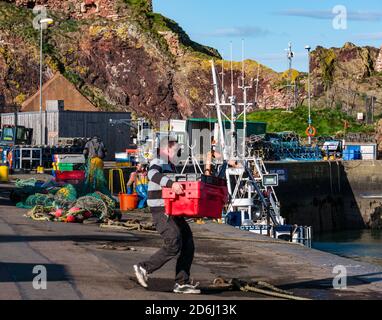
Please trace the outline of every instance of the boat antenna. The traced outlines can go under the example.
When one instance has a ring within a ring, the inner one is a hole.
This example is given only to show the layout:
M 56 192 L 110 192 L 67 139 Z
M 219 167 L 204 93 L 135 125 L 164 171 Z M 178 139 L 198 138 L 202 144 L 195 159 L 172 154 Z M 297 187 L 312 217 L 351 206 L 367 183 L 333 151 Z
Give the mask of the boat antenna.
M 222 102 L 225 103 L 225 92 L 226 94 L 225 87 L 225 81 L 224 83 L 225 77 L 224 61 L 224 59 L 222 59 L 222 67 L 221 65 L 222 69 Z
M 292 67 L 293 63 L 294 53 L 292 50 L 292 44 L 290 41 L 288 44 L 288 49 L 286 49 L 287 53 L 289 72 L 288 86 L 291 95 L 293 94 L 295 100 L 295 92 L 293 92 L 295 89 L 295 82 L 293 85 L 292 72 Z M 292 107 L 291 105 L 288 105 L 288 107 L 287 111 L 291 111 Z M 296 105 L 295 101 L 294 103 L 294 107 Z
M 244 62 L 245 56 L 245 41 L 246 40 L 242 39 L 242 85 L 245 86 L 245 60 Z
M 233 63 L 233 44 L 231 40 L 230 45 L 230 51 L 231 67 L 231 97 L 235 96 L 234 95 L 234 80 Z

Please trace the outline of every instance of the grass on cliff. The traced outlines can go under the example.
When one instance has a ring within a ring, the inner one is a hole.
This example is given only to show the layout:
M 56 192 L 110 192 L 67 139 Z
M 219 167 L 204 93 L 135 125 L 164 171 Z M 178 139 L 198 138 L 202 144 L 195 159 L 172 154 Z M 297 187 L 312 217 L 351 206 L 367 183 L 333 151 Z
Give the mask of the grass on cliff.
M 146 12 L 150 11 L 150 9 L 149 2 L 146 0 L 125 0 L 125 1 L 129 6 L 129 7 L 134 9 L 134 10 L 142 12 Z
M 137 20 L 140 24 L 144 31 L 151 33 L 151 37 L 156 37 L 161 32 L 171 31 L 179 36 L 180 45 L 185 49 L 189 50 L 196 56 L 209 59 L 212 57 L 217 58 L 221 58 L 221 57 L 217 50 L 207 46 L 205 46 L 196 42 L 192 41 L 185 31 L 174 21 L 158 13 L 152 12 L 148 0 L 124 0 Z M 164 45 L 167 51 L 167 41 Z M 159 36 L 160 40 L 165 40 L 160 36 Z
M 156 32 L 167 31 L 173 32 L 179 36 L 180 44 L 185 48 L 191 49 L 195 55 L 199 55 L 199 57 L 204 58 L 212 58 L 210 57 L 218 58 L 222 58 L 217 50 L 207 46 L 200 44 L 196 42 L 192 41 L 185 31 L 181 28 L 179 24 L 172 20 L 158 13 L 149 12 L 147 15 L 148 19 L 150 19 L 153 28 Z
M 31 10 L 26 10 L 23 8 L 16 7 L 15 5 L 3 2 L 0 2 L 0 30 L 2 31 L 9 32 L 10 30 L 16 35 L 21 37 L 30 43 L 37 44 L 38 38 L 38 33 L 33 27 L 32 21 L 34 17 Z
M 277 109 L 271 110 L 263 110 L 252 113 L 248 116 L 249 120 L 254 121 L 262 121 L 268 123 L 268 132 L 274 132 L 293 131 L 304 137 L 308 121 L 308 108 L 305 106 L 299 106 L 292 112 L 287 112 L 284 110 Z M 350 117 L 345 113 L 337 109 L 312 109 L 312 115 L 313 125 L 317 130 L 317 136 L 332 136 L 344 132 L 344 121 L 349 121 L 350 127 L 346 132 L 357 133 L 366 133 L 374 131 L 374 127 L 357 123 L 353 117 Z

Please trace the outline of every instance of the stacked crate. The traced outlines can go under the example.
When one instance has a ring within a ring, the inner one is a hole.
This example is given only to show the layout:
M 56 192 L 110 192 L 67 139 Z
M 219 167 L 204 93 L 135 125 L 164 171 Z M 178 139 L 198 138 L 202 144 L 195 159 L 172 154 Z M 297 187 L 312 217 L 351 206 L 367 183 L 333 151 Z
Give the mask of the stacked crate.
M 57 181 L 70 181 L 74 180 L 77 181 L 81 181 L 85 180 L 85 163 L 86 161 L 84 155 L 66 154 L 54 154 L 53 157 L 53 175 Z
M 228 197 L 227 180 L 215 177 L 202 175 L 200 179 L 194 177 L 194 175 L 186 175 L 184 180 L 182 175 L 174 176 L 174 180 L 182 185 L 184 192 L 182 195 L 178 195 L 170 188 L 163 188 L 162 193 L 162 197 L 165 202 L 165 206 L 166 214 L 170 216 L 182 216 L 190 218 L 204 218 L 221 219 L 224 207 L 228 202 Z
M 126 152 L 120 153 L 116 153 L 115 156 L 116 167 L 119 168 L 129 168 L 133 167 L 137 164 L 138 160 L 138 150 L 136 149 L 127 149 Z

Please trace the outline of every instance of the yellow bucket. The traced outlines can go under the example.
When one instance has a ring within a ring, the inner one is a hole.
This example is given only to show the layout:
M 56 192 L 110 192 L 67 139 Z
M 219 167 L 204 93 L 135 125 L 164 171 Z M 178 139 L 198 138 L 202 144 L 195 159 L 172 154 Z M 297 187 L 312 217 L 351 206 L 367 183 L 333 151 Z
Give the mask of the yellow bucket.
M 0 165 L 0 182 L 9 182 L 9 170 L 8 166 L 4 165 Z
M 38 166 L 37 169 L 37 174 L 44 174 L 45 172 L 44 167 L 42 166 Z

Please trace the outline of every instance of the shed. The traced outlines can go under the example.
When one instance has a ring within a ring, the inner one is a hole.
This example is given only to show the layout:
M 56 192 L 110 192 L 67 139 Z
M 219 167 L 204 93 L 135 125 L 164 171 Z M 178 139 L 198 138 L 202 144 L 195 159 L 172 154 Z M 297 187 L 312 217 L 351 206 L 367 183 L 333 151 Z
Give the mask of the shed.
M 110 126 L 110 120 L 131 119 L 131 113 L 121 112 L 91 112 L 69 111 L 49 111 L 42 113 L 43 123 L 45 130 L 45 140 L 49 146 L 53 146 L 58 144 L 58 140 L 64 138 L 90 138 L 97 135 L 103 140 L 108 151 L 108 155 L 107 160 L 113 160 L 116 152 L 122 152 L 129 148 L 131 141 L 130 127 L 126 126 Z M 1 121 L 2 125 L 8 124 L 11 125 L 18 125 L 33 129 L 33 136 L 32 143 L 37 146 L 41 140 L 40 131 L 41 133 L 41 117 L 40 112 L 21 112 L 15 113 L 1 114 Z
M 81 94 L 73 84 L 62 75 L 60 73 L 56 73 L 53 77 L 44 84 L 42 88 L 43 96 L 43 110 L 46 110 L 47 101 L 52 100 L 61 100 L 65 101 L 65 110 L 78 111 L 97 111 L 98 109 L 85 97 Z M 21 112 L 31 112 L 40 110 L 40 90 L 32 96 L 23 103 L 21 107 Z

